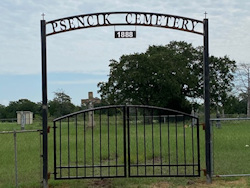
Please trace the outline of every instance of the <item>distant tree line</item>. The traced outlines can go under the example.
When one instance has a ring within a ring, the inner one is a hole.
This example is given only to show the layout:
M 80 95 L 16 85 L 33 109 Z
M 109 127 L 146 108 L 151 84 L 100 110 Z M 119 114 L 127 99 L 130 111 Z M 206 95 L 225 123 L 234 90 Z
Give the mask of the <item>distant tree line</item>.
M 16 112 L 19 111 L 29 111 L 33 112 L 35 117 L 38 116 L 42 116 L 42 103 L 40 102 L 36 103 L 31 101 L 27 99 L 20 99 L 20 100 L 12 102 L 10 102 L 8 106 L 5 106 L 0 104 L 0 119 L 3 119 L 16 118 Z M 71 102 L 71 98 L 66 94 L 62 91 L 58 92 L 55 92 L 55 96 L 53 100 L 49 100 L 48 103 L 48 115 L 55 118 L 80 110 L 81 108 L 80 106 L 76 106 Z

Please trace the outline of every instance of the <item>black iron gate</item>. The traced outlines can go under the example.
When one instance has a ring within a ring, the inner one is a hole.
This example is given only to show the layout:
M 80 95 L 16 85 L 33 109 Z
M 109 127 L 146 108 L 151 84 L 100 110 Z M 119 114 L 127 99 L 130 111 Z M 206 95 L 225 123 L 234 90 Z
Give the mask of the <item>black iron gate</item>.
M 148 106 L 119 105 L 117 106 L 109 106 L 85 110 L 55 119 L 54 122 L 54 173 L 55 179 L 104 178 L 127 177 L 192 177 L 200 176 L 199 132 L 198 118 L 189 115 L 184 113 L 168 109 Z

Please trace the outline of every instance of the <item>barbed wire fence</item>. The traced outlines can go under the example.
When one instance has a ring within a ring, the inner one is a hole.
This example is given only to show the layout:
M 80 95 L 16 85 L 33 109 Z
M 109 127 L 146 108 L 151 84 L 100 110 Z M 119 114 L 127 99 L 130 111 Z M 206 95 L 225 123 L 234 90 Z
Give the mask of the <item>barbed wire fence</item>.
M 30 187 L 39 187 L 41 183 L 42 171 L 42 162 L 41 158 L 42 150 L 42 135 L 41 137 L 42 130 L 17 130 L 19 131 L 13 130 L 15 131 L 0 131 L 0 148 L 1 152 L 0 159 L 1 166 L 0 171 L 0 187 L 23 187 L 21 186 Z

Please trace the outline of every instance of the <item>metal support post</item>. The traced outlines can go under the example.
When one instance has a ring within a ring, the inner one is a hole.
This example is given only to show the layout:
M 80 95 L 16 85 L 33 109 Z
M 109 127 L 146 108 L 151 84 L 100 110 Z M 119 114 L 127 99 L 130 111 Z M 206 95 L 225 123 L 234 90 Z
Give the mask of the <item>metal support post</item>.
M 42 104 L 43 124 L 43 168 L 43 187 L 46 188 L 48 187 L 48 144 L 47 125 L 48 122 L 47 117 L 48 110 L 47 103 L 47 71 L 46 52 L 46 22 L 45 20 L 41 20 L 41 40 L 42 66 Z
M 203 53 L 204 69 L 204 96 L 205 116 L 205 132 L 206 152 L 206 173 L 207 183 L 212 183 L 212 139 L 210 121 L 210 96 L 209 77 L 209 53 L 208 26 L 208 19 L 204 19 L 204 49 Z
M 16 188 L 18 187 L 18 174 L 17 159 L 17 147 L 16 136 L 16 132 L 15 129 L 13 134 L 14 136 L 14 145 L 15 159 L 15 178 Z

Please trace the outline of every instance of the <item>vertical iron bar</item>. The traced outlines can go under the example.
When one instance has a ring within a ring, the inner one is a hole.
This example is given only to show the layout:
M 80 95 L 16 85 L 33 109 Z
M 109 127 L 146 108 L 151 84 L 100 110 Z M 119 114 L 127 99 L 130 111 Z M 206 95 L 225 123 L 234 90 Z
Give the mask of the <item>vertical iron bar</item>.
M 106 115 L 108 115 L 107 119 L 108 123 L 107 121 L 108 125 L 108 176 L 110 176 L 110 126 L 109 122 L 110 124 L 109 115 L 110 115 L 109 108 L 108 109 L 108 114 Z
M 153 119 L 153 115 L 154 113 L 152 108 L 151 111 L 151 119 L 152 123 L 151 121 L 152 131 L 152 152 L 153 166 L 153 176 L 154 174 L 154 159 L 155 161 L 154 153 L 154 126 Z
M 57 174 L 56 165 L 57 165 L 56 156 L 57 151 L 56 146 L 56 123 L 54 120 L 54 128 L 53 126 L 54 130 L 54 178 L 56 179 L 57 178 Z
M 185 176 L 186 174 L 187 169 L 186 162 L 186 129 L 185 125 L 186 127 L 185 122 L 185 115 L 183 118 L 183 133 L 184 145 L 184 149 L 183 147 L 184 151 L 184 158 L 185 172 Z
M 126 145 L 126 106 L 124 106 L 123 109 L 123 139 L 124 151 L 123 149 L 124 155 L 124 176 L 127 177 L 127 168 L 126 170 L 127 166 L 126 151 L 127 150 Z M 130 166 L 127 167 L 130 168 Z
M 91 120 L 92 134 L 92 174 L 94 178 L 94 122 L 93 117 L 94 115 L 94 111 L 93 111 L 89 114 L 91 114 Z
M 168 128 L 168 153 L 169 167 L 169 176 L 171 174 L 171 170 L 170 163 L 171 165 L 170 159 L 171 161 L 170 150 L 170 124 L 169 115 L 167 116 L 168 118 L 168 122 L 167 120 Z
M 67 118 L 68 120 L 68 136 L 67 134 L 68 138 L 68 177 L 70 177 L 70 139 L 69 126 L 69 117 Z
M 161 167 L 161 176 L 162 174 L 162 129 L 161 116 L 162 112 L 160 109 L 159 121 L 160 127 L 159 131 L 160 129 L 160 134 L 159 132 L 160 136 L 160 159 L 161 163 L 160 161 Z
M 197 158 L 198 164 L 198 176 L 200 176 L 200 144 L 199 129 L 199 120 L 197 117 L 197 126 L 196 124 L 197 130 L 197 145 L 198 159 Z
M 61 119 L 60 122 L 60 135 L 59 133 L 60 137 L 59 136 L 60 142 L 59 140 L 60 143 L 60 177 L 62 177 L 62 132 L 61 123 Z
M 78 128 L 77 123 L 78 119 L 77 121 L 77 115 L 75 115 L 75 119 L 76 133 L 76 177 L 78 177 L 78 137 L 77 139 L 78 129 L 77 131 Z
M 203 52 L 204 74 L 204 94 L 205 114 L 205 130 L 206 150 L 206 178 L 208 183 L 212 183 L 212 144 L 211 135 L 210 116 L 210 98 L 209 73 L 209 50 L 208 23 L 208 19 L 204 19 L 203 23 L 204 25 L 204 48 Z
M 84 111 L 84 117 L 83 115 L 84 123 L 84 170 L 85 178 L 87 174 L 86 173 L 86 114 Z
M 116 156 L 115 154 L 116 162 L 116 177 L 118 174 L 118 167 L 117 166 L 118 162 L 117 157 L 118 159 L 118 149 L 117 136 L 117 132 L 118 134 L 117 129 L 117 108 L 115 108 L 115 138 L 116 142 L 115 140 L 116 144 L 116 147 L 115 145 L 116 149 Z
M 41 155 L 40 160 L 40 173 L 41 187 L 43 182 L 42 175 L 43 171 L 42 173 L 43 169 L 41 168 L 42 166 L 42 158 L 43 160 L 42 155 L 42 131 L 41 130 L 39 131 L 40 137 L 40 157 Z
M 194 156 L 194 129 L 193 131 L 194 127 L 193 125 L 192 128 L 192 161 L 193 165 L 192 163 L 193 167 L 193 176 L 195 174 L 195 170 L 194 167 L 195 163 Z
M 175 121 L 176 133 L 175 131 L 176 135 L 176 160 L 177 174 L 178 176 L 178 132 L 177 128 L 178 130 L 177 116 L 176 114 L 175 117 Z
M 46 22 L 45 20 L 41 20 L 41 45 L 42 73 L 42 104 L 43 124 L 43 188 L 47 188 L 48 186 L 48 137 L 47 132 L 48 122 L 47 115 L 48 111 L 47 100 L 47 68 L 46 41 Z
M 14 137 L 14 145 L 15 159 L 15 178 L 16 188 L 18 188 L 18 175 L 17 160 L 17 149 L 16 136 L 16 132 L 14 129 L 14 135 L 13 133 Z
M 129 107 L 127 107 L 127 128 L 128 134 L 127 132 L 128 138 L 128 165 L 129 163 L 128 171 L 128 175 L 130 178 L 131 174 L 131 164 L 130 149 L 131 149 L 130 144 L 130 114 Z
M 136 106 L 135 110 L 136 109 L 135 113 L 136 117 L 136 156 L 137 160 L 136 158 L 137 163 L 136 161 L 137 167 L 137 175 L 139 175 L 139 170 L 138 163 L 139 165 L 138 154 L 139 156 L 138 149 L 138 121 L 137 123 L 138 119 L 138 109 Z
M 146 177 L 147 173 L 146 163 L 147 165 L 146 160 L 146 134 L 145 119 L 145 107 L 143 110 L 143 117 L 144 131 L 144 155 L 145 169 L 145 175 Z
M 101 143 L 102 135 L 101 137 L 102 130 L 101 132 L 102 128 L 101 124 L 102 118 L 101 119 L 102 113 L 102 111 L 100 110 L 99 122 L 101 123 L 99 123 L 100 127 L 100 175 L 102 178 L 102 141 Z

